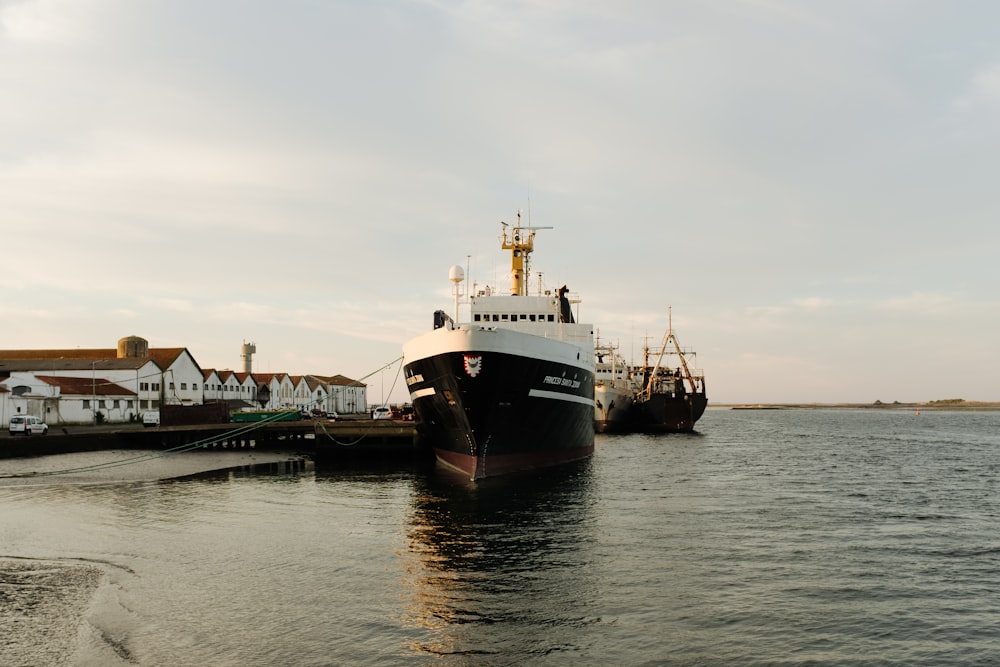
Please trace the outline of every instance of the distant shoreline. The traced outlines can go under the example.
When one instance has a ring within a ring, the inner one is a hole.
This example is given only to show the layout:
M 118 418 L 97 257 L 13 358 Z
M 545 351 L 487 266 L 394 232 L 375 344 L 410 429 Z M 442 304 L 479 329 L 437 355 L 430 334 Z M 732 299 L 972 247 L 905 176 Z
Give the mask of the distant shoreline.
M 860 409 L 883 410 L 915 410 L 938 411 L 1000 411 L 1000 402 L 962 401 L 932 401 L 917 403 L 785 403 L 755 403 L 709 404 L 708 408 L 723 409 L 746 410 L 810 409 Z

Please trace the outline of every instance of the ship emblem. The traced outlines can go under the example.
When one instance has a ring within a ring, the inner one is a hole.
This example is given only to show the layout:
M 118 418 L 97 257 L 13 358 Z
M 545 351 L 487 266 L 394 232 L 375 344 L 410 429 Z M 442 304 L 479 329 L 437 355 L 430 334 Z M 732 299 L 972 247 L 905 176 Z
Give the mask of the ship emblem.
M 482 355 L 472 355 L 466 354 L 464 357 L 464 366 L 465 370 L 470 377 L 476 377 L 482 370 Z

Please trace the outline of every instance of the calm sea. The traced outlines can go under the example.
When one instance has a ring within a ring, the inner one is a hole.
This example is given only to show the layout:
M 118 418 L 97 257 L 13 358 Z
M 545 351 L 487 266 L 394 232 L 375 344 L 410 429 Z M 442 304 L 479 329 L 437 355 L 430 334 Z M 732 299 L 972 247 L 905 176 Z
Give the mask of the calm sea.
M 693 435 L 599 437 L 593 460 L 540 474 L 491 480 L 476 486 L 432 472 L 409 469 L 248 468 L 164 480 L 65 484 L 51 478 L 29 486 L 0 486 L 0 663 L 108 665 L 782 665 L 957 665 L 1000 664 L 1000 413 L 839 410 L 709 410 Z

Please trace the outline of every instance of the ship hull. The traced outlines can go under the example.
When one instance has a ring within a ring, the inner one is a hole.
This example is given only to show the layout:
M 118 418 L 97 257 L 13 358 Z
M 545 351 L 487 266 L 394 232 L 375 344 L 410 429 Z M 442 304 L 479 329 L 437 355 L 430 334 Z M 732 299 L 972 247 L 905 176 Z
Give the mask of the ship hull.
M 594 375 L 578 345 L 516 331 L 471 327 L 451 330 L 444 327 L 424 335 L 404 346 L 404 373 L 418 422 L 421 439 L 433 449 L 440 465 L 459 470 L 473 480 L 574 461 L 592 456 L 594 448 Z
M 595 401 L 594 430 L 598 433 L 624 433 L 630 431 L 633 407 L 632 390 L 599 383 L 595 387 Z
M 707 407 L 707 397 L 701 393 L 689 393 L 675 394 L 653 393 L 651 396 L 634 404 L 634 413 L 633 430 L 637 432 L 654 433 L 691 432 Z

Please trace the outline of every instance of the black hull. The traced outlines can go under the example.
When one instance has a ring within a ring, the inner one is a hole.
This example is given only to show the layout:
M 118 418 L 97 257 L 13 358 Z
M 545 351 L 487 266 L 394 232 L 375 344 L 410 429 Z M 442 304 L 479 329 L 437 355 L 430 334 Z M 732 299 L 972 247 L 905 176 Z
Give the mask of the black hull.
M 608 420 L 594 419 L 594 429 L 596 433 L 607 434 L 617 434 L 633 432 L 633 424 L 629 421 L 620 419 Z
M 649 398 L 635 401 L 633 408 L 632 431 L 644 433 L 658 433 L 691 432 L 707 407 L 707 396 L 701 393 L 665 394 L 654 393 Z
M 523 470 L 549 466 L 590 457 L 594 448 L 594 430 L 593 373 L 580 367 L 554 361 L 499 352 L 451 351 L 408 362 L 403 368 L 418 421 L 421 439 L 433 448 L 439 462 L 477 479 Z M 475 374 L 470 374 L 470 357 Z

